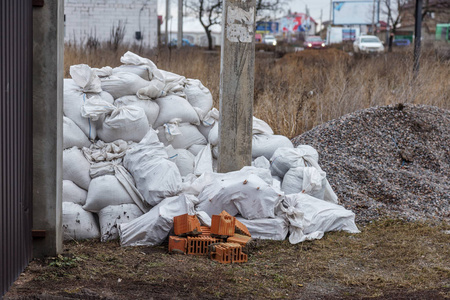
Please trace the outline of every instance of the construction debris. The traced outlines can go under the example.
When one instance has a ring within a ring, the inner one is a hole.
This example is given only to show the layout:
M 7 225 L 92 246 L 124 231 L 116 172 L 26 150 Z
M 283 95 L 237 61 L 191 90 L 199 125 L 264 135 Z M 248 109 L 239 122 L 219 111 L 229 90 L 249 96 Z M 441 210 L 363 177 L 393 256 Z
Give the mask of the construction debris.
M 319 167 L 319 153 L 309 145 L 294 146 L 288 138 L 276 135 L 266 122 L 253 117 L 252 166 L 247 166 L 238 171 L 221 174 L 216 172 L 219 137 L 219 111 L 213 107 L 212 95 L 200 81 L 161 70 L 152 62 L 129 51 L 121 57 L 122 67 L 94 69 L 86 65 L 77 65 L 70 68 L 71 79 L 64 79 L 64 133 L 63 172 L 64 187 L 63 196 L 63 226 L 65 239 L 99 238 L 103 241 L 120 238 L 121 246 L 158 245 L 169 239 L 169 251 L 198 255 L 207 255 L 223 264 L 247 261 L 245 252 L 251 237 L 279 240 L 285 239 L 289 235 L 292 243 L 320 237 L 328 230 L 345 230 L 349 232 L 359 232 L 354 223 L 355 214 L 341 207 L 324 171 Z M 101 230 L 95 215 L 100 215 Z M 173 229 L 176 237 L 168 237 Z

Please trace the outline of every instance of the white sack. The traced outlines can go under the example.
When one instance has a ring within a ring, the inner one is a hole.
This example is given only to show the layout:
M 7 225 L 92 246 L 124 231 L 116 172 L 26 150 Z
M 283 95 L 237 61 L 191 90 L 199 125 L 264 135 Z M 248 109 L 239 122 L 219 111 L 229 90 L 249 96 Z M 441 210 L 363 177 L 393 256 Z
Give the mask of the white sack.
M 214 146 L 212 149 L 213 158 L 218 159 L 219 157 L 219 146 L 217 145 L 218 146 Z
M 293 244 L 299 243 L 307 240 L 320 239 L 326 231 L 337 231 L 341 230 L 352 233 L 358 233 L 360 232 L 356 226 L 355 221 L 355 214 L 351 211 L 346 209 L 342 206 L 324 201 L 305 194 L 294 194 L 287 195 L 279 207 L 283 211 L 280 215 L 284 216 L 289 220 L 290 226 L 289 230 L 290 234 L 289 241 Z
M 273 155 L 270 159 L 271 163 L 271 170 L 273 175 L 283 178 L 287 171 L 291 168 L 313 166 L 312 163 L 318 164 L 318 155 L 317 151 L 313 148 L 309 146 L 304 145 L 303 147 L 291 148 L 281 147 L 276 150 Z
M 287 137 L 280 135 L 256 134 L 254 134 L 252 138 L 252 157 L 255 158 L 263 156 L 269 159 L 273 156 L 274 152 L 279 148 L 283 147 L 288 148 L 293 148 L 293 144 Z
M 164 82 L 164 76 L 160 70 L 157 67 L 150 59 L 141 57 L 138 55 L 128 50 L 119 60 L 129 68 L 135 67 L 141 71 L 134 71 L 143 73 L 142 69 L 146 69 L 146 74 L 142 74 L 142 78 L 148 77 L 148 80 L 156 79 Z
M 215 122 L 215 123 L 212 127 L 208 134 L 208 143 L 209 143 L 214 146 L 217 146 L 219 143 L 219 122 Z
M 203 85 L 200 80 L 194 79 L 187 79 L 184 91 L 186 95 L 186 97 L 189 102 L 194 108 L 198 114 L 201 121 L 211 109 L 213 105 L 213 98 L 208 88 Z
M 105 105 L 113 103 L 113 98 L 109 93 L 102 91 L 100 80 L 92 68 L 86 65 L 83 64 L 79 65 L 70 66 L 70 72 L 72 79 L 64 79 L 64 106 L 63 104 L 64 115 L 76 123 L 89 139 L 95 139 L 96 135 L 96 124 L 89 118 L 82 117 L 81 113 L 83 106 L 98 98 L 96 102 L 102 103 Z
M 62 218 L 63 236 L 64 240 L 80 240 L 98 238 L 100 234 L 99 228 L 94 216 L 91 212 L 86 211 L 78 204 L 70 202 L 62 202 Z
M 150 82 L 133 73 L 119 72 L 107 77 L 101 78 L 101 88 L 112 95 L 114 99 L 116 99 L 128 95 L 135 95 L 139 89 L 143 88 L 149 85 Z
M 70 119 L 66 117 L 63 117 L 63 149 L 71 148 L 75 146 L 79 148 L 88 147 L 89 147 L 91 143 L 87 137 L 79 127 Z
M 138 97 L 134 95 L 129 95 L 131 96 L 126 96 L 119 98 L 115 100 L 115 104 L 117 107 L 128 106 L 134 106 L 139 107 L 143 109 L 147 118 L 148 122 L 149 125 L 153 125 L 157 118 L 159 114 L 159 110 L 160 110 L 158 105 L 155 101 L 149 100 L 142 100 L 138 98 Z
M 123 162 L 124 166 L 128 169 L 136 182 L 136 187 L 143 196 L 147 203 L 153 206 L 161 202 L 164 198 L 176 195 L 181 191 L 181 176 L 176 164 L 168 160 L 168 156 L 163 144 L 159 142 L 156 132 L 151 127 L 146 136 L 141 141 L 132 148 L 128 150 Z
M 212 173 L 213 171 L 213 161 L 211 148 L 209 143 L 195 156 L 194 169 L 194 174 L 198 176 L 202 175 L 202 174 L 207 172 Z
M 283 240 L 285 239 L 288 233 L 289 225 L 288 221 L 284 217 L 280 217 L 259 219 L 249 220 L 239 216 L 237 216 L 236 219 L 243 223 L 247 228 L 251 234 L 252 238 L 255 239 Z
M 91 179 L 89 175 L 90 164 L 84 156 L 81 150 L 76 147 L 72 147 L 74 148 L 67 149 L 63 151 L 63 180 L 70 180 L 83 189 L 88 190 Z
M 268 169 L 270 169 L 270 164 L 269 160 L 265 157 L 264 156 L 260 156 L 260 157 L 255 158 L 252 163 L 252 166 L 259 168 Z
M 322 170 L 318 163 L 319 157 L 318 152 L 312 147 L 308 145 L 300 145 L 293 149 L 285 148 L 281 148 L 277 149 L 270 160 L 271 162 L 271 168 L 272 175 L 277 176 L 283 178 L 286 173 L 290 168 L 303 167 L 313 167 L 322 172 Z M 333 203 L 338 204 L 337 197 L 327 179 L 326 180 L 324 193 L 323 200 Z
M 184 177 L 194 172 L 194 163 L 195 157 L 192 153 L 185 149 L 175 149 L 171 146 L 169 145 L 166 149 L 168 155 L 168 159 L 176 164 L 180 173 L 181 176 Z
M 136 185 L 134 180 L 130 173 L 123 167 L 121 158 L 119 158 L 111 161 L 107 161 L 95 163 L 91 165 L 90 174 L 91 178 L 95 178 L 106 175 L 111 175 L 115 176 L 118 181 L 127 192 L 133 201 L 143 212 L 147 212 L 150 208 L 146 204 L 142 195 L 135 186 Z
M 193 145 L 205 145 L 208 143 L 204 137 L 199 131 L 196 126 L 188 123 L 178 123 L 179 119 L 176 119 L 171 122 L 166 123 L 162 126 L 158 128 L 158 137 L 161 142 L 166 146 L 171 145 L 176 149 L 186 149 Z
M 195 144 L 191 146 L 187 149 L 195 156 L 197 156 L 200 152 L 201 151 L 204 149 L 205 145 L 197 145 Z
M 253 135 L 258 134 L 262 134 L 273 135 L 274 133 L 270 126 L 264 121 L 253 116 L 253 123 L 252 131 Z
M 128 148 L 135 143 L 131 142 L 127 142 L 122 140 L 117 140 L 111 143 L 105 143 L 104 141 L 98 140 L 88 148 L 83 148 L 84 155 L 90 163 L 109 161 L 113 161 L 124 157 Z
M 86 201 L 87 195 L 87 191 L 79 187 L 71 181 L 69 180 L 63 180 L 63 190 L 62 201 L 65 202 L 70 202 L 75 203 L 80 205 L 84 205 Z
M 109 116 L 107 116 L 102 126 L 98 131 L 98 135 L 100 139 L 106 142 L 112 142 L 119 139 L 130 141 L 139 142 L 146 134 L 149 128 L 148 120 L 143 109 L 139 107 L 129 106 L 117 107 Z
M 97 213 L 102 209 L 110 205 L 133 204 L 135 203 L 127 191 L 119 181 L 114 175 L 104 175 L 92 179 L 89 186 L 86 204 L 82 207 L 86 210 Z
M 229 214 L 233 216 L 239 213 L 245 218 L 250 219 L 255 219 L 271 217 L 275 217 L 275 207 L 281 200 L 283 195 L 256 175 L 250 174 L 249 176 L 232 178 L 219 180 L 215 180 L 210 184 L 205 187 L 198 197 L 200 203 L 196 209 L 204 211 L 210 216 L 220 214 L 221 210 L 226 210 Z
M 111 67 L 107 66 L 106 67 L 98 68 L 92 68 L 92 69 L 97 76 L 101 78 L 104 77 L 108 77 L 112 75 L 113 73 L 113 69 Z
M 196 211 L 195 213 L 200 223 L 204 226 L 211 227 L 212 220 L 211 218 L 206 212 L 202 211 Z
M 108 206 L 104 208 L 98 212 L 99 221 L 101 236 L 101 241 L 104 242 L 117 239 L 119 235 L 117 227 L 121 224 L 128 223 L 137 218 L 143 215 L 142 211 L 134 204 L 125 204 L 119 205 Z
M 167 95 L 169 96 L 162 97 L 155 100 L 158 104 L 160 108 L 160 112 L 158 117 L 154 125 L 155 128 L 162 126 L 164 124 L 169 122 L 174 119 L 181 119 L 180 123 L 190 123 L 196 125 L 200 124 L 198 116 L 196 112 L 186 99 L 175 95 Z
M 319 199 L 324 199 L 324 195 L 326 183 L 326 173 L 317 169 L 313 167 L 299 167 L 295 168 L 291 168 L 284 176 L 281 188 L 286 194 L 291 194 L 304 193 Z
M 186 80 L 187 79 L 183 76 L 167 71 L 163 70 L 159 70 L 163 76 L 164 78 L 165 83 L 171 83 L 176 82 L 182 84 L 184 84 Z
M 119 229 L 120 241 L 122 246 L 153 246 L 161 244 L 167 237 L 173 226 L 173 217 L 188 213 L 192 216 L 195 212 L 193 203 L 188 196 L 184 195 L 174 197 L 166 198 L 154 207 L 148 212 L 140 217 L 128 223 L 119 225 Z
M 139 89 L 136 94 L 140 100 L 154 100 L 158 98 L 167 96 L 167 93 L 165 89 L 166 87 L 165 83 L 161 81 L 157 80 L 152 80 L 145 86 Z

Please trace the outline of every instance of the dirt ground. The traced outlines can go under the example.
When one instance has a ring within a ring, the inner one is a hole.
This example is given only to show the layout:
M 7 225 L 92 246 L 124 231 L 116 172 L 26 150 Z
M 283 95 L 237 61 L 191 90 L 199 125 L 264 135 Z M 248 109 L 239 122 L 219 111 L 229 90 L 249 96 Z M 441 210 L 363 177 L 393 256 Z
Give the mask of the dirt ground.
M 58 257 L 32 261 L 6 295 L 5 299 L 181 299 L 191 298 L 212 299 L 261 299 L 265 298 L 310 299 L 443 299 L 450 298 L 450 243 L 449 224 L 429 225 L 422 223 L 410 223 L 394 220 L 385 220 L 359 226 L 362 232 L 358 234 L 348 234 L 341 232 L 327 233 L 323 239 L 294 245 L 286 241 L 255 241 L 249 249 L 249 261 L 243 264 L 223 265 L 210 260 L 206 257 L 168 254 L 167 245 L 155 247 L 120 247 L 119 242 L 102 243 L 98 241 L 68 242 L 64 244 L 64 253 Z

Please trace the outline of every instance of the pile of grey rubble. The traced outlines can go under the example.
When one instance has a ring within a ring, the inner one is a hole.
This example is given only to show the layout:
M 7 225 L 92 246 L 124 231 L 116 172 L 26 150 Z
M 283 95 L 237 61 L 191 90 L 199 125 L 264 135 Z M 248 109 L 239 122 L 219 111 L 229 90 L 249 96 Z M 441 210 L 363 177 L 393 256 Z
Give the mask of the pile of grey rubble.
M 293 139 L 294 144 L 308 144 L 317 149 L 321 156 L 321 165 L 326 172 L 331 184 L 337 195 L 341 204 L 355 212 L 358 221 L 366 222 L 382 217 L 398 217 L 410 221 L 450 222 L 450 111 L 431 106 L 406 104 L 398 104 L 384 107 L 377 107 L 355 112 L 317 127 Z

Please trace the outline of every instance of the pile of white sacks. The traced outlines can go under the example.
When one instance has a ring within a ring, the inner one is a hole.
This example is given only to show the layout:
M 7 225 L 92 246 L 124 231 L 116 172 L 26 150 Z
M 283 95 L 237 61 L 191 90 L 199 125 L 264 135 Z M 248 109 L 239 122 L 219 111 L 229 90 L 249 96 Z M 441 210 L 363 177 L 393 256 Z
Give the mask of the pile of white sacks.
M 65 240 L 99 238 L 104 241 L 120 238 L 121 245 L 158 245 L 166 239 L 172 228 L 174 216 L 187 213 L 196 214 L 204 225 L 210 226 L 211 216 L 225 210 L 246 225 L 254 238 L 282 240 L 288 236 L 291 243 L 321 238 L 326 231 L 343 230 L 354 233 L 359 232 L 354 222 L 355 215 L 337 204 L 337 199 L 318 163 L 319 157 L 316 150 L 306 145 L 294 147 L 288 138 L 274 134 L 269 125 L 258 118 L 253 119 L 252 165 L 235 172 L 215 173 L 218 154 L 218 139 L 219 111 L 213 107 L 212 93 L 198 80 L 190 79 L 159 69 L 149 60 L 127 51 L 121 58 L 122 66 L 115 68 L 106 67 L 97 69 L 82 64 L 70 67 L 71 78 L 64 81 L 63 220 Z

